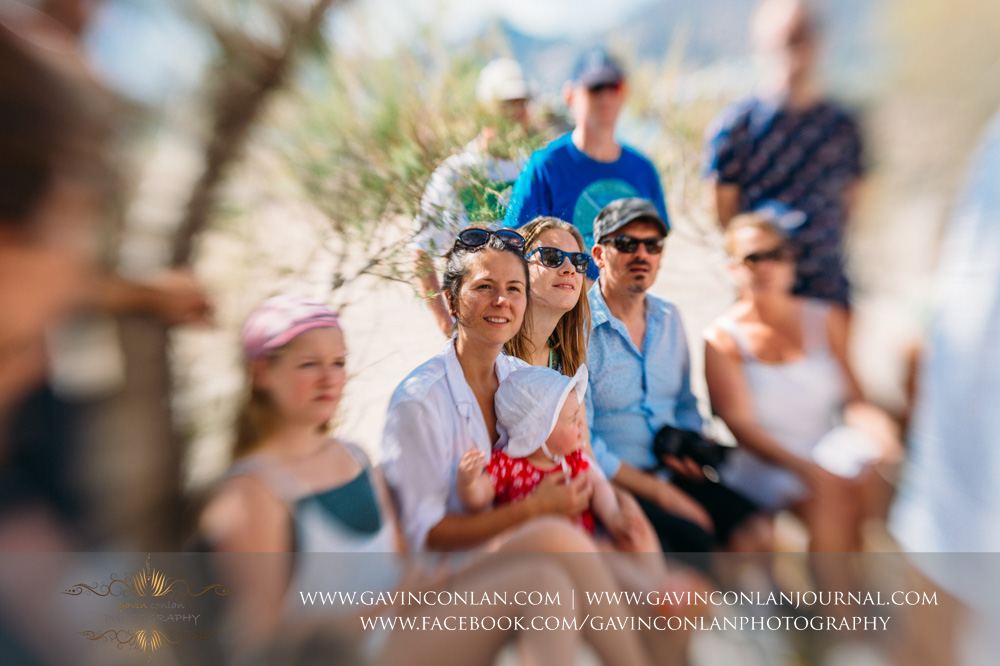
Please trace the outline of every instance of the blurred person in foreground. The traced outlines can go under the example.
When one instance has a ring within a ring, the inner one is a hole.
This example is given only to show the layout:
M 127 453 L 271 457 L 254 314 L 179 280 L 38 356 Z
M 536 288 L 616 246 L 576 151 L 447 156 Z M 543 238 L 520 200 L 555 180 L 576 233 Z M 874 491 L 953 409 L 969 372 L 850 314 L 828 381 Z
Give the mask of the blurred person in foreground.
M 97 223 L 112 180 L 102 152 L 108 128 L 102 115 L 107 113 L 107 98 L 60 53 L 20 38 L 0 22 L 3 40 L 2 105 L 4 116 L 0 148 L 0 253 L 0 309 L 4 314 L 0 327 L 0 460 L 9 469 L 9 429 L 17 414 L 16 402 L 44 380 L 47 363 L 45 334 L 70 313 L 90 302 L 94 274 L 92 262 Z M 6 500 L 19 484 L 4 483 Z
M 106 454 L 99 444 L 107 439 L 94 430 L 121 387 L 126 372 L 117 325 L 112 316 L 146 316 L 168 326 L 207 322 L 211 304 L 192 274 L 183 268 L 138 278 L 128 278 L 116 273 L 98 256 L 108 241 L 95 232 L 89 239 L 95 266 L 86 280 L 80 281 L 81 296 L 77 309 L 50 330 L 46 340 L 47 376 L 22 400 L 8 426 L 8 497 L 39 497 L 54 510 L 73 535 L 79 549 L 91 546 L 98 541 L 109 538 L 106 505 L 102 504 L 94 488 L 113 479 L 106 471 L 99 479 L 90 477 L 87 469 L 103 468 Z M 82 0 L 53 0 L 40 3 L 39 10 L 15 2 L 0 6 L 0 18 L 44 57 L 91 89 L 105 90 L 89 65 L 81 42 L 93 7 Z M 124 117 L 123 105 L 110 94 L 101 92 L 108 116 Z M 125 527 L 118 527 L 118 536 L 128 538 Z
M 1000 473 L 1000 449 L 997 445 L 1000 427 L 1000 321 L 1000 114 L 991 123 L 959 204 L 947 229 L 938 271 L 935 310 L 928 335 L 909 437 L 910 452 L 890 518 L 890 529 L 927 589 L 939 592 L 941 607 L 914 608 L 916 622 L 899 663 L 926 665 L 960 662 L 962 648 L 957 640 L 970 626 L 970 616 L 957 610 L 962 603 L 988 618 L 982 625 L 991 634 L 1000 616 L 996 595 L 1000 578 L 995 554 L 1000 551 L 1000 496 L 996 488 Z M 991 657 L 996 657 L 996 636 Z
M 173 269 L 138 279 L 125 277 L 112 271 L 105 270 L 95 274 L 89 282 L 85 305 L 90 309 L 110 314 L 138 314 L 151 316 L 167 325 L 207 323 L 211 313 L 211 306 L 204 290 L 188 269 Z M 43 0 L 37 10 L 25 5 L 10 3 L 0 9 L 0 17 L 18 33 L 40 48 L 40 52 L 47 53 L 61 61 L 61 67 L 72 71 L 83 80 L 90 80 L 96 86 L 102 85 L 87 61 L 82 42 L 95 8 L 95 4 L 87 0 Z
M 797 250 L 795 294 L 850 305 L 850 288 L 844 269 L 842 241 L 862 172 L 862 145 L 859 131 L 851 115 L 823 95 L 815 72 L 819 45 L 819 24 L 811 7 L 803 0 L 765 0 L 757 7 L 752 20 L 752 40 L 761 75 L 759 93 L 724 110 L 709 127 L 706 150 L 705 177 L 710 187 L 710 198 L 723 229 L 739 212 L 764 212 L 776 219 Z
M 106 99 L 59 48 L 30 41 L 14 32 L 2 14 L 0 24 L 0 184 L 0 334 L 0 553 L 74 550 L 76 543 L 47 498 L 35 492 L 31 482 L 11 460 L 9 429 L 20 408 L 17 403 L 46 377 L 45 336 L 49 328 L 86 301 L 91 280 L 95 229 L 112 181 L 104 157 L 108 114 Z M 59 612 L 49 602 L 60 590 L 59 572 L 67 563 L 63 556 L 16 560 L 19 566 L 0 565 L 0 661 L 7 663 L 44 664 L 80 663 L 84 659 L 57 639 Z
M 614 132 L 628 91 L 625 73 L 620 64 L 603 49 L 595 48 L 582 53 L 574 69 L 572 78 L 563 88 L 564 99 L 572 114 L 575 126 L 572 132 L 565 134 L 534 153 L 515 184 L 505 223 L 508 227 L 522 227 L 539 216 L 552 216 L 572 223 L 581 233 L 589 250 L 597 240 L 593 234 L 594 221 L 600 211 L 613 200 L 630 197 L 646 198 L 653 203 L 661 220 L 669 227 L 664 195 L 658 172 L 649 159 L 634 148 L 619 142 Z M 599 273 L 595 263 L 589 266 L 587 277 L 593 281 Z
M 450 338 L 455 325 L 442 296 L 436 265 L 451 247 L 458 232 L 476 221 L 500 220 L 504 216 L 512 187 L 527 158 L 510 148 L 512 138 L 516 139 L 517 132 L 526 133 L 529 128 L 528 104 L 533 92 L 519 64 L 511 58 L 498 58 L 487 64 L 481 71 L 476 88 L 477 100 L 487 113 L 501 122 L 484 126 L 479 133 L 462 151 L 446 159 L 433 173 L 420 202 L 420 211 L 414 220 L 415 235 L 410 245 L 415 251 L 415 271 L 419 288 L 442 332 Z

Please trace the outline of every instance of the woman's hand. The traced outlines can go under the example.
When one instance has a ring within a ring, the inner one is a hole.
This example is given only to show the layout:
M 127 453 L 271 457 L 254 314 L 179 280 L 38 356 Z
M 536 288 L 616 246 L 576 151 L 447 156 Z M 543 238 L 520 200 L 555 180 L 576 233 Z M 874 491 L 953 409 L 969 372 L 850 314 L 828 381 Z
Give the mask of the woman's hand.
M 544 477 L 529 498 L 538 503 L 541 513 L 551 513 L 573 517 L 577 517 L 589 507 L 593 489 L 590 481 L 587 475 L 581 474 L 567 482 L 565 472 L 559 471 Z

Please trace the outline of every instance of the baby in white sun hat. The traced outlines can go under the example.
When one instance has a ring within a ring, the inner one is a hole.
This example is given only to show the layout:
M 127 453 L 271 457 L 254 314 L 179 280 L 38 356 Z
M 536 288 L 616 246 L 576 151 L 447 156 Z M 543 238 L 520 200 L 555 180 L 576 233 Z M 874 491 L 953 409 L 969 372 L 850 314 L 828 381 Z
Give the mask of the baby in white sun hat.
M 482 510 L 490 506 L 516 502 L 530 495 L 544 478 L 552 474 L 562 474 L 566 484 L 584 474 L 592 489 L 590 507 L 579 516 L 579 523 L 591 533 L 595 533 L 597 519 L 616 541 L 628 541 L 635 527 L 631 518 L 623 512 L 612 487 L 585 454 L 582 436 L 584 396 L 588 385 L 587 367 L 582 365 L 572 378 L 545 367 L 528 367 L 515 370 L 499 386 L 494 398 L 498 429 L 507 439 L 505 447 L 494 449 L 489 462 L 481 451 L 472 448 L 460 458 L 456 483 L 459 496 L 469 511 Z

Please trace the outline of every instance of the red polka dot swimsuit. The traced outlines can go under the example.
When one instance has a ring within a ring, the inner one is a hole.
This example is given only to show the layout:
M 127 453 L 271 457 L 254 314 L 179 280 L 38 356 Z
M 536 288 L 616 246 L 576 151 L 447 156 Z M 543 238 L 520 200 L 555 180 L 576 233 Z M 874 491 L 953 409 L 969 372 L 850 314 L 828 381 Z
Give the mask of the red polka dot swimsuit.
M 524 458 L 512 458 L 502 451 L 494 451 L 487 468 L 496 492 L 495 503 L 499 505 L 518 501 L 528 496 L 545 476 L 560 471 L 562 467 L 558 466 L 550 470 L 540 470 Z M 580 448 L 565 457 L 573 478 L 590 467 Z M 596 531 L 596 523 L 591 510 L 587 509 L 580 515 L 578 520 L 582 527 L 592 534 Z

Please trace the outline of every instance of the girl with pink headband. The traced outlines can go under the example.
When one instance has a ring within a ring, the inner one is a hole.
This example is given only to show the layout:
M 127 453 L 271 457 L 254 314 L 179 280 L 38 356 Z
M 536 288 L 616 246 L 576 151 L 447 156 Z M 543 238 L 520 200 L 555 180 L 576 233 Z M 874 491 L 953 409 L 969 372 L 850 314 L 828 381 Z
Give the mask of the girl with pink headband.
M 396 517 L 382 476 L 359 447 L 330 436 L 328 424 L 336 412 L 346 381 L 346 348 L 336 312 L 321 304 L 285 295 L 267 300 L 250 315 L 243 329 L 242 348 L 248 365 L 249 394 L 239 416 L 233 465 L 202 516 L 201 531 L 212 551 L 230 553 L 289 553 L 287 557 L 255 558 L 224 556 L 235 605 L 244 616 L 236 624 L 246 629 L 246 642 L 261 650 L 291 616 L 299 633 L 306 626 L 337 626 L 353 634 L 370 663 L 439 663 L 440 651 L 432 648 L 443 640 L 468 663 L 487 663 L 514 633 L 486 641 L 474 632 L 454 633 L 362 632 L 358 610 L 305 607 L 298 591 L 325 590 L 427 590 L 446 582 L 456 588 L 484 594 L 500 590 L 536 589 L 570 595 L 571 581 L 556 563 L 533 556 L 514 562 L 509 560 L 488 566 L 483 561 L 457 570 L 448 577 L 408 569 L 397 553 L 401 547 Z M 540 664 L 574 664 L 579 633 L 523 632 L 517 636 L 522 649 Z M 494 618 L 525 610 L 501 605 L 463 608 L 463 614 Z M 417 612 L 406 608 L 376 607 L 360 613 L 373 615 Z M 455 612 L 452 607 L 419 608 L 423 615 Z M 361 553 L 364 557 L 318 556 L 314 553 Z

